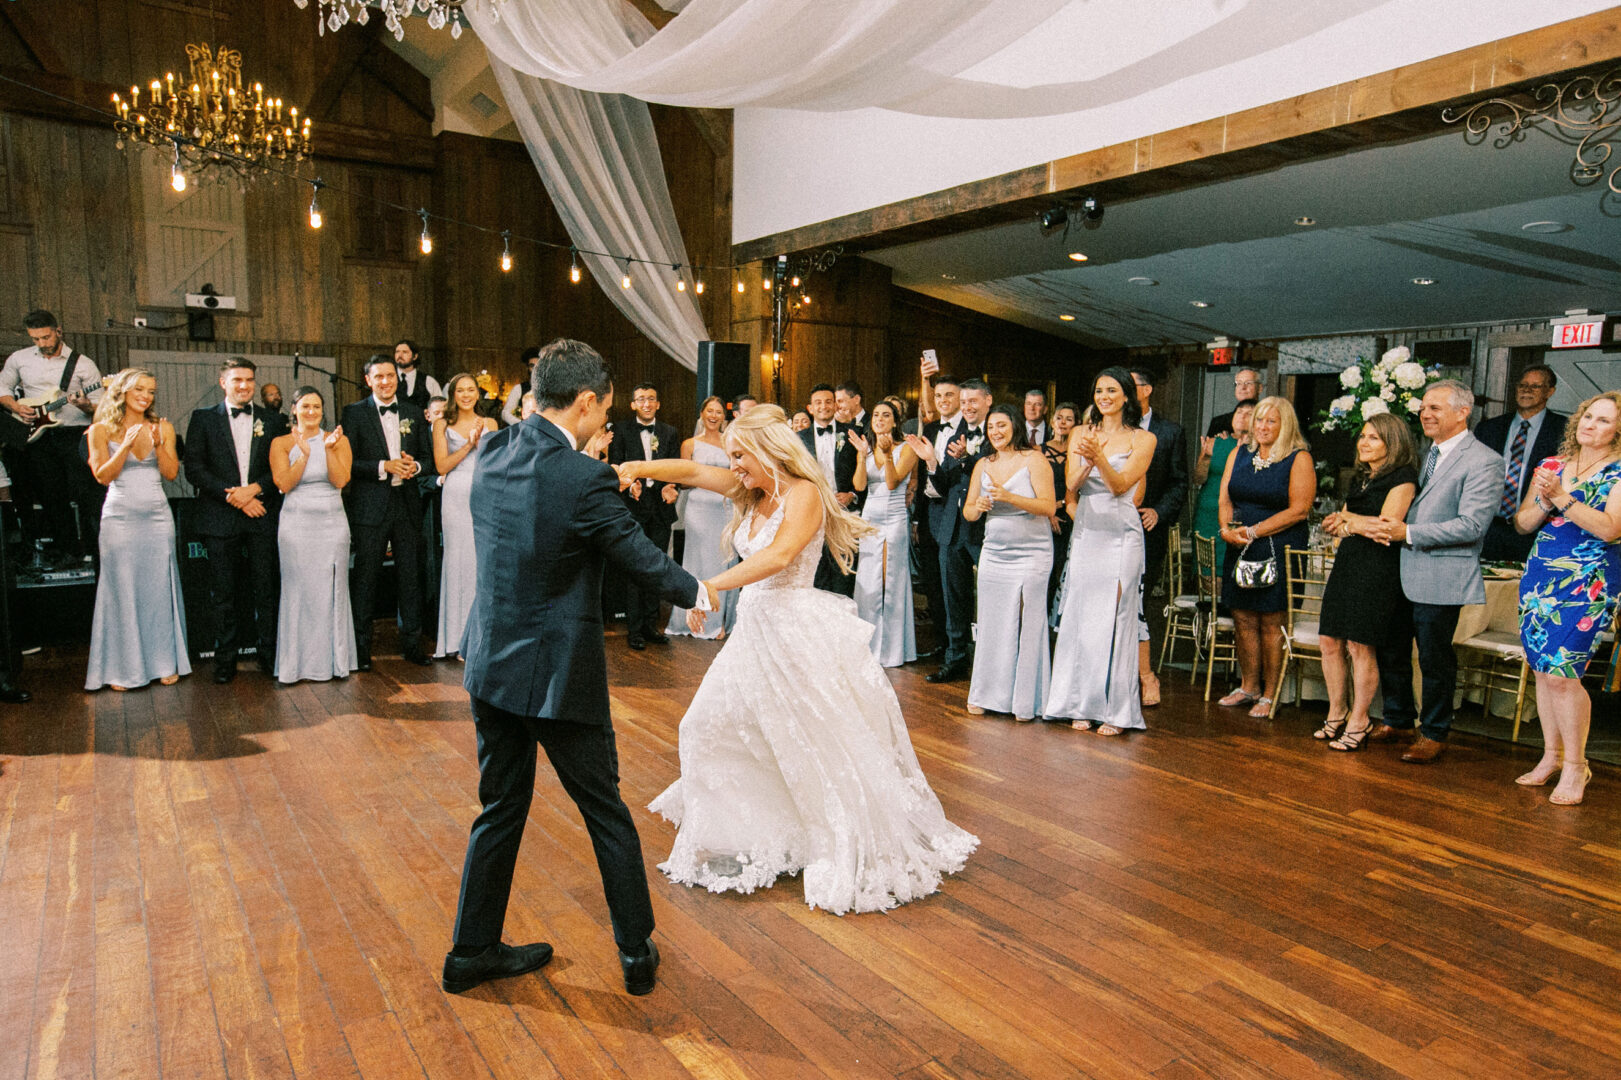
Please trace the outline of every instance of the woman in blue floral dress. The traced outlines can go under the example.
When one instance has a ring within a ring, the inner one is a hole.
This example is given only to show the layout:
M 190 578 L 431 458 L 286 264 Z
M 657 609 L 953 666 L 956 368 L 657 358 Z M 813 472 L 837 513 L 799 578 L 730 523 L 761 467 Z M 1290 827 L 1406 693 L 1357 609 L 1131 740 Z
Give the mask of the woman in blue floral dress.
M 1531 485 L 1532 494 L 1519 509 L 1515 523 L 1520 532 L 1538 535 L 1521 584 L 1521 636 L 1527 660 L 1535 673 L 1538 709 L 1544 736 L 1544 756 L 1534 769 L 1516 779 L 1525 786 L 1545 785 L 1559 770 L 1561 779 L 1548 800 L 1556 805 L 1580 804 L 1591 772 L 1584 757 L 1592 702 L 1581 682 L 1597 637 L 1613 619 L 1617 593 L 1621 591 L 1621 460 L 1621 391 L 1609 391 L 1586 400 L 1569 422 L 1560 455 L 1541 462 Z

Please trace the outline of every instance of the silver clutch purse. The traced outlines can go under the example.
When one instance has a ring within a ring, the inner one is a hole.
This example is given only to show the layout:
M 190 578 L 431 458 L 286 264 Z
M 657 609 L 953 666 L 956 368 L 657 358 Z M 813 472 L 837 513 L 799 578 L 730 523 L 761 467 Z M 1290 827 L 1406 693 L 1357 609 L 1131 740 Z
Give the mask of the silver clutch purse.
M 1255 589 L 1268 588 L 1278 581 L 1278 570 L 1274 546 L 1271 537 L 1266 537 L 1268 544 L 1268 554 L 1263 558 L 1250 558 L 1250 549 L 1259 541 L 1253 540 L 1247 544 L 1240 554 L 1235 566 L 1233 575 L 1235 585 L 1240 588 Z

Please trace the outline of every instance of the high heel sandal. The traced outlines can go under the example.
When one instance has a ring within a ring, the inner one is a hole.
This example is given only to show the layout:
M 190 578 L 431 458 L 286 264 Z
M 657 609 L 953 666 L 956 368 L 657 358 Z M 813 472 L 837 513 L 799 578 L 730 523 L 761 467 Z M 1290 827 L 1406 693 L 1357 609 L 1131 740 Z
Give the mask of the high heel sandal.
M 1094 722 L 1087 720 L 1074 720 L 1071 725 L 1074 730 L 1085 732 L 1091 732 L 1094 727 Z
M 1591 769 L 1586 760 L 1576 762 L 1561 763 L 1563 765 L 1580 765 L 1583 771 L 1582 790 L 1574 798 L 1567 796 L 1562 797 L 1557 789 L 1550 795 L 1548 800 L 1552 805 L 1571 806 L 1580 804 L 1584 799 L 1586 785 L 1591 781 L 1592 775 Z
M 1546 755 L 1532 770 L 1517 777 L 1515 783 L 1522 786 L 1537 787 L 1544 786 L 1551 781 L 1560 770 L 1560 758 L 1549 759 Z M 1538 771 L 1547 765 L 1547 771 L 1539 776 Z
M 1312 734 L 1314 739 L 1331 741 L 1338 738 L 1346 729 L 1349 714 L 1347 713 L 1336 719 L 1329 717 L 1323 725 Z
M 969 715 L 978 716 L 982 716 L 985 712 L 984 708 L 971 704 L 965 704 L 965 710 Z
M 1161 686 L 1157 676 L 1152 674 L 1146 674 L 1141 677 L 1141 707 L 1154 707 L 1159 705 L 1161 701 Z
M 1257 696 L 1249 693 L 1241 687 L 1232 691 L 1222 698 L 1218 700 L 1217 705 L 1225 707 L 1240 707 L 1254 704 L 1258 700 Z
M 1353 752 L 1362 748 L 1373 726 L 1370 722 L 1364 728 L 1354 731 L 1348 730 L 1328 743 L 1330 749 L 1343 752 Z

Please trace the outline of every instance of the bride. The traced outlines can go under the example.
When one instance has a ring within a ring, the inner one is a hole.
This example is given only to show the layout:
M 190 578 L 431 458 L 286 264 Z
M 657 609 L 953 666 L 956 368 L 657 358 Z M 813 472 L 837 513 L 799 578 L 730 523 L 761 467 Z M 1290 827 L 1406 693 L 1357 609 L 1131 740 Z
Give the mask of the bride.
M 838 914 L 884 910 L 937 891 L 942 875 L 960 870 L 979 840 L 947 820 L 917 761 L 893 689 L 868 648 L 872 627 L 858 617 L 852 601 L 811 587 L 824 542 L 847 573 L 861 536 L 872 528 L 839 507 L 819 467 L 776 406 L 757 405 L 733 422 L 725 434 L 729 469 L 679 459 L 627 462 L 619 468 L 622 484 L 644 478 L 702 488 L 731 498 L 734 516 L 723 537 L 743 560 L 705 583 L 711 594 L 741 588 L 734 630 L 712 663 L 679 727 L 680 778 L 649 805 L 679 827 L 670 856 L 659 868 L 678 883 L 747 893 L 802 870 L 806 903 Z

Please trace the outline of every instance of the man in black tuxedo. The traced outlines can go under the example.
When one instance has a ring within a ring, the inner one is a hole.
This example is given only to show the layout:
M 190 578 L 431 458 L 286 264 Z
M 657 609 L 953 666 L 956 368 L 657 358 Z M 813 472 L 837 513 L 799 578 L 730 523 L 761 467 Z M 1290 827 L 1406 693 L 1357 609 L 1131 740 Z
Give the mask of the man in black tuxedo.
M 619 496 L 619 481 L 610 467 L 577 450 L 604 424 L 613 396 L 610 376 L 597 353 L 579 341 L 559 340 L 546 347 L 531 381 L 540 412 L 485 438 L 475 469 L 471 499 L 477 567 L 476 596 L 468 619 L 465 685 L 471 696 L 478 746 L 482 811 L 473 823 L 465 860 L 452 949 L 444 964 L 443 986 L 449 992 L 465 992 L 483 981 L 532 971 L 551 959 L 552 947 L 544 943 L 513 947 L 500 943 L 516 858 L 535 783 L 537 744 L 544 749 L 563 787 L 582 813 L 596 855 L 628 992 L 651 992 L 659 954 L 650 938 L 654 922 L 639 839 L 631 816 L 619 793 L 617 755 L 611 719 L 599 598 L 605 562 L 644 591 L 683 607 L 714 610 L 714 596 L 654 545 Z
M 936 489 L 919 454 L 918 479 L 911 515 L 915 536 L 914 549 L 917 559 L 917 577 L 927 601 L 934 640 L 933 654 L 943 654 L 948 640 L 948 631 L 939 547 L 935 542 L 930 522 L 931 507 L 944 496 L 944 491 Z M 930 387 L 931 361 L 926 358 L 923 362 L 922 390 L 933 402 L 935 419 L 921 423 L 921 436 L 934 447 L 936 461 L 943 460 L 952 441 L 956 439 L 961 425 L 960 408 L 960 388 L 956 378 L 948 374 L 937 375 Z M 919 434 L 915 426 L 907 435 Z M 920 399 L 920 416 L 925 411 Z
M 656 420 L 660 404 L 657 388 L 647 382 L 635 386 L 632 393 L 633 424 L 615 429 L 609 452 L 609 464 L 617 465 L 629 460 L 657 460 L 680 457 L 681 439 L 676 427 Z M 624 502 L 650 542 L 661 552 L 668 551 L 679 492 L 677 485 L 649 481 L 639 481 L 625 491 Z M 625 600 L 629 648 L 641 652 L 648 642 L 665 646 L 669 641 L 660 624 L 660 593 L 656 590 L 643 588 L 628 582 Z
M 835 408 L 835 419 L 840 423 L 850 426 L 865 436 L 870 436 L 870 412 L 865 408 L 863 391 L 858 381 L 849 378 L 834 388 Z
M 938 552 L 947 639 L 941 667 L 925 679 L 933 683 L 956 681 L 969 673 L 971 654 L 971 629 L 974 618 L 975 573 L 983 531 L 962 519 L 962 512 L 974 465 L 992 451 L 984 432 L 984 420 L 993 402 L 989 386 L 979 379 L 968 379 L 959 384 L 960 417 L 953 436 L 945 437 L 939 421 L 926 426 L 924 436 L 907 436 L 907 444 L 916 452 L 925 471 L 925 489 L 929 490 L 928 525 Z M 937 451 L 936 443 L 944 440 L 944 456 Z
M 1557 379 L 1551 368 L 1537 363 L 1524 369 L 1515 388 L 1516 410 L 1478 423 L 1474 433 L 1476 439 L 1502 455 L 1506 465 L 1499 507 L 1487 530 L 1480 558 L 1524 563 L 1529 557 L 1536 534 L 1520 535 L 1511 521 L 1529 493 L 1531 479 L 1538 464 L 1547 457 L 1558 455 L 1569 417 L 1549 411 L 1547 404 L 1556 389 Z
M 184 463 L 186 479 L 197 492 L 194 528 L 204 541 L 209 565 L 210 599 L 214 633 L 214 682 L 227 683 L 235 677 L 238 651 L 245 640 L 253 640 L 260 671 L 274 674 L 279 596 L 279 555 L 276 536 L 282 498 L 271 477 L 269 450 L 272 440 L 289 430 L 282 414 L 254 404 L 256 365 L 244 357 L 231 357 L 221 365 L 219 381 L 225 396 L 220 406 L 192 411 L 186 437 Z M 239 564 L 245 558 L 253 589 L 252 626 L 241 625 L 237 593 Z
M 402 655 L 410 663 L 426 666 L 433 662 L 421 649 L 421 615 L 420 552 L 423 508 L 418 474 L 434 471 L 431 434 L 422 409 L 398 399 L 398 373 L 393 358 L 375 353 L 366 364 L 365 377 L 373 395 L 344 407 L 341 423 L 355 455 L 351 481 L 345 492 L 354 552 L 352 596 L 359 670 L 370 671 L 372 664 L 372 635 L 377 578 L 390 544 L 393 550 Z
M 1142 579 L 1141 603 L 1143 614 L 1151 607 L 1153 591 L 1158 584 L 1166 561 L 1170 531 L 1182 515 L 1189 489 L 1189 477 L 1184 433 L 1180 425 L 1156 414 L 1151 405 L 1155 376 L 1147 368 L 1132 368 L 1131 372 L 1142 417 L 1140 426 L 1156 436 L 1156 446 L 1145 479 L 1145 495 L 1139 510 L 1145 533 L 1145 567 Z M 1139 668 L 1148 704 L 1158 704 L 1158 683 L 1150 663 L 1151 652 L 1145 615 L 1140 625 Z
M 798 433 L 802 442 L 817 461 L 833 489 L 839 505 L 858 513 L 865 496 L 855 491 L 854 478 L 860 463 L 858 451 L 848 438 L 852 433 L 861 435 L 861 430 L 853 425 L 836 420 L 838 405 L 837 393 L 831 385 L 824 383 L 813 387 L 807 409 L 813 420 L 812 426 Z M 853 598 L 855 577 L 853 563 L 851 574 L 844 574 L 825 545 L 814 579 L 815 588 Z M 859 387 L 856 392 L 859 403 Z

